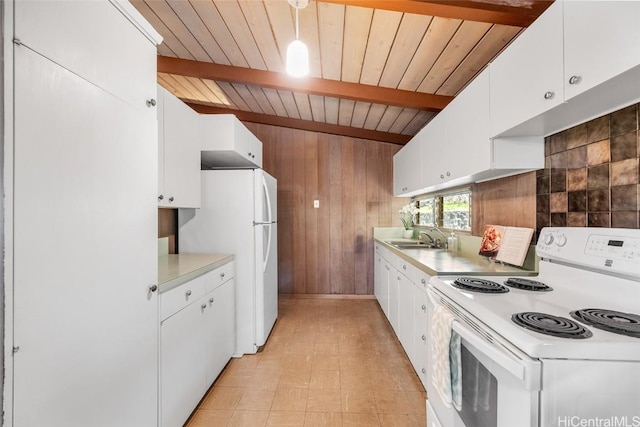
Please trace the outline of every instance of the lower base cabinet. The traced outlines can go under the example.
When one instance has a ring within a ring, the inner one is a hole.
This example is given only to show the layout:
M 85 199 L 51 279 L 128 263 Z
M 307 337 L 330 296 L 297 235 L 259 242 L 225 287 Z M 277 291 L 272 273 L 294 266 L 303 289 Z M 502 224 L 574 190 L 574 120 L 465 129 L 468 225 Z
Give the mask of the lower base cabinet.
M 376 286 L 375 295 L 390 323 L 422 384 L 426 387 L 427 363 L 426 348 L 428 342 L 427 331 L 427 317 L 426 313 L 427 297 L 426 291 L 430 276 L 403 260 L 392 252 L 376 244 L 375 260 L 376 264 L 374 282 Z
M 235 288 L 233 279 L 230 274 L 225 275 L 230 278 L 219 285 L 220 269 L 229 270 L 228 266 L 224 266 L 161 294 L 160 357 L 160 393 L 161 427 L 177 427 L 183 425 L 232 356 L 235 342 L 234 311 Z

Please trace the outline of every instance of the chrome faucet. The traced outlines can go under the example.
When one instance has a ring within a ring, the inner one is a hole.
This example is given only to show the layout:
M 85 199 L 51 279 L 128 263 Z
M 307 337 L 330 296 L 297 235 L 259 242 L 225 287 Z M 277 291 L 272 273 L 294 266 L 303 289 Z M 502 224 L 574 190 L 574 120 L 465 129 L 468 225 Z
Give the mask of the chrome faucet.
M 424 231 L 420 231 L 418 235 L 419 240 L 421 238 L 419 237 L 425 235 L 428 239 L 430 244 L 435 246 L 436 244 L 436 243 L 435 239 L 426 232 Z
M 444 239 L 444 242 L 448 242 L 447 237 L 437 226 L 431 229 L 432 232 L 435 231 L 439 233 Z

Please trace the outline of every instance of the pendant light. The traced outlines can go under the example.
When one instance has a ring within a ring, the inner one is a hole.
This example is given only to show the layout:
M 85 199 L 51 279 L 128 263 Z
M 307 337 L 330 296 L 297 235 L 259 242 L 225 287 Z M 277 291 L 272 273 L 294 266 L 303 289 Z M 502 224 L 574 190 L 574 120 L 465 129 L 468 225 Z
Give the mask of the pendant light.
M 305 8 L 308 4 L 308 0 L 288 0 L 289 4 L 295 9 L 295 19 L 296 39 L 290 43 L 287 49 L 286 62 L 286 72 L 293 77 L 301 77 L 306 76 L 309 72 L 309 59 L 308 48 L 303 42 L 299 40 L 299 19 L 298 17 L 299 9 Z

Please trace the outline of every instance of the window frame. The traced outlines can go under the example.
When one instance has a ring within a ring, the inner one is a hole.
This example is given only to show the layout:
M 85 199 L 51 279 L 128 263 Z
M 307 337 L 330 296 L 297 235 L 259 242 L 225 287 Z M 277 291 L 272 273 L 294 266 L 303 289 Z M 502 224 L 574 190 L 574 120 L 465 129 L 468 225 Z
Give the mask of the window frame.
M 473 191 L 471 186 L 432 193 L 427 193 L 415 196 L 412 199 L 412 203 L 415 203 L 420 209 L 420 201 L 432 199 L 434 200 L 434 208 L 433 206 L 435 225 L 420 224 L 419 213 L 418 218 L 414 218 L 414 228 L 423 229 L 427 230 L 431 228 L 436 227 L 442 230 L 472 234 L 473 207 L 472 203 L 473 197 Z M 469 221 L 468 228 L 449 228 L 443 226 L 444 210 L 444 205 L 443 201 L 445 197 L 463 193 L 467 193 L 469 197 Z

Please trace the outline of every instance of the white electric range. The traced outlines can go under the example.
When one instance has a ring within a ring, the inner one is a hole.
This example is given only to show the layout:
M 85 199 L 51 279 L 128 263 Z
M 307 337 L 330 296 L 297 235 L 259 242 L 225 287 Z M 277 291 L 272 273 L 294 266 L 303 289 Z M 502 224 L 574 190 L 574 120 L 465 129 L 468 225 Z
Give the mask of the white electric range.
M 442 339 L 442 320 L 448 322 L 453 336 L 460 337 L 458 346 L 449 349 L 457 360 L 448 367 L 458 377 L 449 391 L 433 374 L 427 377 L 428 419 L 431 426 L 454 427 L 534 427 L 596 425 L 640 426 L 640 230 L 588 228 L 544 228 L 535 250 L 540 258 L 538 277 L 481 276 L 477 277 L 436 276 L 430 281 L 428 316 L 431 344 L 428 351 L 428 365 L 441 374 L 442 347 L 433 344 Z

